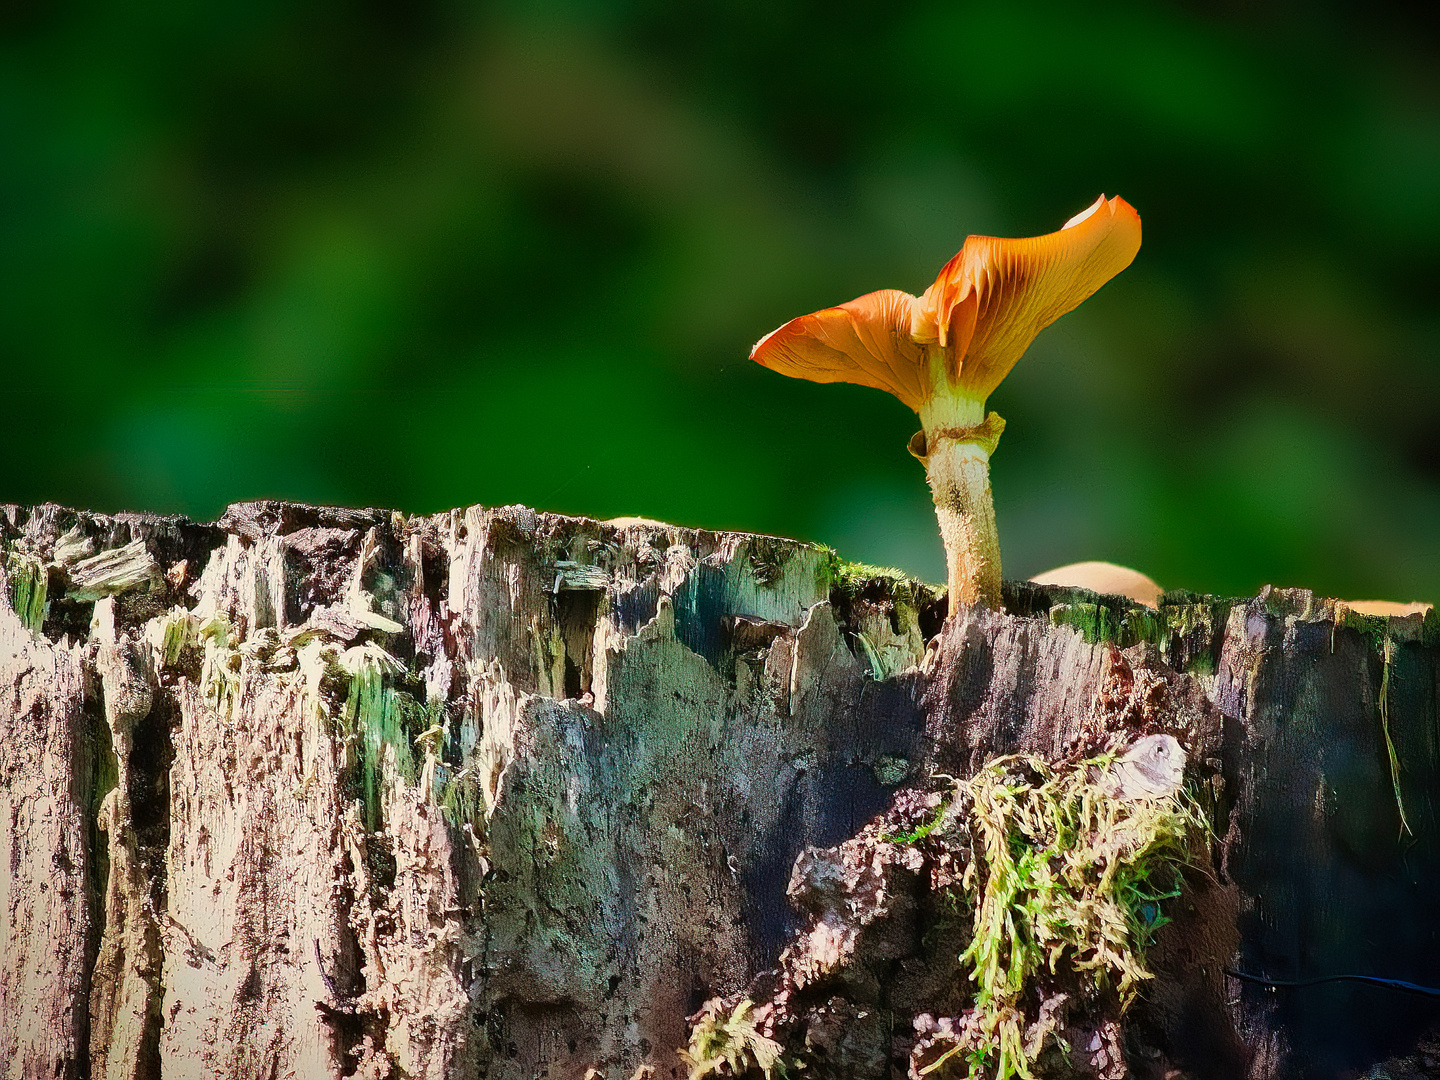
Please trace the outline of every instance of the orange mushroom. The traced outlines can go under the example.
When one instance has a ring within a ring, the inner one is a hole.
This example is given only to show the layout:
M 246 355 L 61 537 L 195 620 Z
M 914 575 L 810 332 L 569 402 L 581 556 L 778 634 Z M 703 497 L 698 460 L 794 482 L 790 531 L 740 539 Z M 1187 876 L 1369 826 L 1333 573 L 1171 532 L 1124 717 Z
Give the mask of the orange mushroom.
M 925 465 L 947 554 L 950 610 L 976 603 L 1000 606 L 1000 558 L 987 465 L 1005 425 L 1002 417 L 985 411 L 985 402 L 1042 328 L 1080 304 L 1132 261 L 1141 243 L 1140 217 L 1124 199 L 1102 197 L 1055 233 L 1017 240 L 971 235 L 921 297 L 887 289 L 789 321 L 759 341 L 750 358 L 782 374 L 822 382 L 852 382 L 889 391 L 918 414 L 923 428 L 910 442 L 911 452 Z

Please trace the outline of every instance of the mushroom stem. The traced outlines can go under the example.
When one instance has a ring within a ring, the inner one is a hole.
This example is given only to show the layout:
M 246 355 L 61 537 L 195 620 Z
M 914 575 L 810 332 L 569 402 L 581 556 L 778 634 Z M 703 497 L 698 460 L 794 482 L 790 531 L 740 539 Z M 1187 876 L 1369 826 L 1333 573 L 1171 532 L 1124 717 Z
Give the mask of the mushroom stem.
M 960 607 L 979 603 L 997 610 L 1001 604 L 1001 562 L 989 476 L 989 461 L 1005 423 L 997 414 L 991 413 L 983 424 L 964 429 L 949 428 L 925 433 L 912 441 L 912 451 L 925 465 L 947 558 L 949 613 L 954 615 Z

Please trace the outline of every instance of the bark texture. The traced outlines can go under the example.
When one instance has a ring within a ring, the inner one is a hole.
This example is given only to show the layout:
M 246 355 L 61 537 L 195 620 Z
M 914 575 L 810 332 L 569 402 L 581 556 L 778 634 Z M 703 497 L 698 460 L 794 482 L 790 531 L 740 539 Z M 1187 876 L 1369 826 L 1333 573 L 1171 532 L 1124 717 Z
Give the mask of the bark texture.
M 710 998 L 761 1000 L 782 1011 L 787 1053 L 821 1076 L 901 1076 L 965 996 L 933 851 L 887 839 L 932 805 L 935 772 L 964 776 L 994 755 L 1025 748 L 1059 762 L 1147 733 L 1175 734 L 1218 828 L 1214 865 L 1193 871 L 1150 955 L 1157 976 L 1125 1019 L 1077 1027 L 1065 1075 L 1313 1077 L 1433 1075 L 1435 999 L 1353 981 L 1280 991 L 1226 976 L 1226 968 L 1279 980 L 1354 973 L 1440 986 L 1437 641 L 1434 619 L 1368 619 L 1297 590 L 1234 601 L 1170 594 L 1158 613 L 1072 589 L 1007 584 L 1004 613 L 975 607 L 950 618 L 925 586 L 855 573 L 824 549 L 773 538 L 477 507 L 429 517 L 260 503 L 233 507 L 218 523 L 0 506 L 0 1075 L 8 1077 L 548 1077 L 680 1075 L 690 1016 Z

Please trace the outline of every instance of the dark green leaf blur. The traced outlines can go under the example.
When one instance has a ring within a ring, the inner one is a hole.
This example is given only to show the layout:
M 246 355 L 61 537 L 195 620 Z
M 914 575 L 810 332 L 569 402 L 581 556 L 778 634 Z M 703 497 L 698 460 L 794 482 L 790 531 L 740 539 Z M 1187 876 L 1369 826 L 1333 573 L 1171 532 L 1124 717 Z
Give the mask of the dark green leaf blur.
M 1435 25 L 1386 6 L 1081 4 L 720 0 L 480 5 L 427 1 L 92 4 L 19 0 L 0 15 L 0 501 L 177 512 L 208 520 L 229 502 L 265 497 L 431 511 L 480 502 L 776 533 L 830 543 L 847 556 L 943 579 L 943 560 L 922 469 L 904 450 L 916 418 L 877 390 L 792 381 L 747 362 L 750 344 L 786 319 L 885 286 L 921 291 L 969 232 L 1024 236 L 1053 230 L 1101 193 L 1123 195 L 1144 217 L 1145 243 L 1134 265 L 1039 339 L 990 402 L 1010 422 L 991 471 L 1007 578 L 1093 557 L 1134 565 L 1167 586 L 1241 594 L 1269 581 L 1358 598 L 1440 599 L 1440 67 Z

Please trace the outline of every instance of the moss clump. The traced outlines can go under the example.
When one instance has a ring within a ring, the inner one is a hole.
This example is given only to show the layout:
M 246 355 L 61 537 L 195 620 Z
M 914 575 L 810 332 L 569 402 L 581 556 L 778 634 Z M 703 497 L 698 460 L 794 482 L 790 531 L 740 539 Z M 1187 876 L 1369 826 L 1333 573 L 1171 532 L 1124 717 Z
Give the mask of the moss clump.
M 787 1070 L 781 1058 L 782 1047 L 778 1042 L 762 1034 L 750 1013 L 754 1003 L 745 999 L 728 1011 L 717 1000 L 706 1003 L 692 1027 L 688 1047 L 680 1051 L 681 1058 L 690 1069 L 689 1080 L 703 1080 L 707 1077 L 740 1077 L 752 1069 L 759 1069 L 767 1079 L 787 1076 Z
M 829 583 L 829 590 L 847 598 L 853 597 L 866 586 L 874 582 L 881 582 L 889 594 L 907 597 L 914 603 L 917 581 L 898 568 L 877 566 L 843 560 L 836 551 L 827 547 L 823 549 L 825 556 L 824 566 Z
M 974 911 L 973 939 L 961 958 L 975 984 L 975 1021 L 968 1034 L 925 1071 L 956 1076 L 961 1053 L 969 1078 L 1031 1076 L 1030 1067 L 1048 1037 L 1057 1035 L 1058 1019 L 1041 1008 L 1036 983 L 1041 974 L 1078 976 L 1098 989 L 1114 992 L 1122 1010 L 1129 1005 L 1139 982 L 1150 977 L 1142 956 L 1153 930 L 1163 923 L 1159 903 L 1178 894 L 1179 868 L 1193 857 L 1195 837 L 1205 835 L 1199 812 L 1183 796 L 1130 802 L 1111 796 L 1097 781 L 1110 759 L 1098 758 L 1057 769 L 1034 757 L 1020 755 L 997 758 L 958 788 L 970 809 L 960 820 L 969 832 L 972 858 L 960 886 Z

